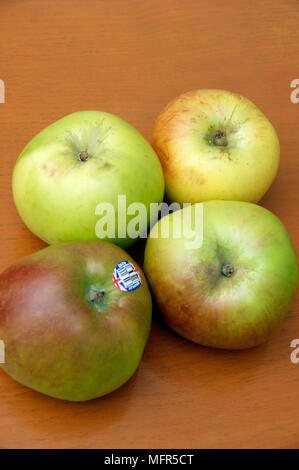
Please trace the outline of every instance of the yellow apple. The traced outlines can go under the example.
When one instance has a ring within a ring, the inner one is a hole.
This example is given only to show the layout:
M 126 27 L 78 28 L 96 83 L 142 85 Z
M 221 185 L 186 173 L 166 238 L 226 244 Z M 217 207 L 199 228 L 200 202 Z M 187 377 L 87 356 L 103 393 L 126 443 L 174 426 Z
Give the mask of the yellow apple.
M 265 194 L 272 182 L 278 169 L 280 150 L 279 142 L 275 129 L 262 112 L 249 100 L 241 95 L 222 90 L 202 89 L 183 94 L 171 101 L 160 114 L 156 121 L 153 134 L 153 146 L 159 157 L 164 170 L 166 181 L 166 197 L 171 201 L 191 203 L 217 199 L 256 202 Z

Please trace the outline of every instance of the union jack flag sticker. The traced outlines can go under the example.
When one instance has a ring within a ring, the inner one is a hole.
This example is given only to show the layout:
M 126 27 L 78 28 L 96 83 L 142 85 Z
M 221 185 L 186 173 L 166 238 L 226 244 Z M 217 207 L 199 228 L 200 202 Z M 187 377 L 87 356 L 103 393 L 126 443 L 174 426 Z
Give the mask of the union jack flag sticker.
M 141 284 L 141 279 L 138 271 L 133 264 L 128 261 L 123 261 L 118 263 L 113 272 L 112 279 L 115 287 L 123 291 L 132 291 L 138 288 Z

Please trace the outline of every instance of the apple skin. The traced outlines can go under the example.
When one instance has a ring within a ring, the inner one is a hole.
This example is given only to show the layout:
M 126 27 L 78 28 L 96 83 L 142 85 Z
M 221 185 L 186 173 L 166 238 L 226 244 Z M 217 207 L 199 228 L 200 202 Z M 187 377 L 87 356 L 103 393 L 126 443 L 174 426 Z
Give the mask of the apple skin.
M 150 202 L 161 202 L 164 194 L 164 177 L 162 168 L 158 158 L 151 146 L 135 128 L 117 116 L 99 111 L 81 111 L 66 116 L 47 127 L 31 140 L 21 153 L 14 168 L 12 186 L 15 204 L 20 215 L 27 227 L 36 235 L 49 244 L 72 241 L 98 240 L 95 230 L 96 224 L 100 217 L 94 213 L 97 205 L 102 202 L 111 203 L 117 210 L 118 194 L 124 194 L 127 198 L 127 206 L 133 202 L 143 203 L 148 209 Z M 117 231 L 115 238 L 105 238 L 105 240 L 115 243 L 124 248 L 130 247 L 137 239 L 125 238 L 117 238 Z M 86 152 L 89 158 L 81 162 L 79 155 Z M 134 217 L 128 215 L 127 223 Z
M 0 366 L 15 380 L 39 392 L 58 398 L 71 401 L 83 401 L 96 398 L 115 390 L 127 381 L 134 373 L 140 361 L 149 334 L 151 322 L 151 297 L 146 280 L 141 270 L 128 254 L 115 245 L 105 242 L 94 242 L 73 242 L 48 247 L 27 257 L 5 270 L 0 277 L 0 337 L 5 343 L 5 363 Z M 123 292 L 114 286 L 112 279 L 113 270 L 118 263 L 124 260 L 130 261 L 138 269 L 141 279 L 141 286 L 130 292 Z M 100 291 L 105 293 L 98 302 L 89 294 Z
M 203 203 L 203 245 L 197 249 L 186 249 L 184 243 L 188 238 L 188 231 L 178 239 L 171 234 L 178 223 L 178 215 L 183 209 L 162 218 L 158 223 L 159 231 L 170 219 L 170 238 L 161 238 L 161 231 L 158 238 L 148 238 L 145 251 L 144 270 L 164 320 L 175 332 L 192 341 L 202 345 L 227 349 L 242 349 L 256 346 L 266 341 L 282 322 L 291 305 L 296 292 L 298 281 L 298 265 L 296 255 L 290 238 L 284 226 L 274 214 L 258 205 L 244 202 L 230 201 L 209 201 Z M 230 277 L 223 274 L 222 269 L 228 265 L 234 266 L 234 272 Z
M 280 152 L 279 140 L 273 126 L 261 111 L 248 99 L 240 95 L 223 90 L 203 89 L 183 94 L 171 101 L 159 115 L 154 126 L 152 144 L 159 157 L 165 173 L 166 196 L 169 201 L 192 203 L 210 200 L 237 200 L 251 202 L 258 202 L 271 185 L 278 169 Z M 225 133 L 223 137 L 217 132 Z

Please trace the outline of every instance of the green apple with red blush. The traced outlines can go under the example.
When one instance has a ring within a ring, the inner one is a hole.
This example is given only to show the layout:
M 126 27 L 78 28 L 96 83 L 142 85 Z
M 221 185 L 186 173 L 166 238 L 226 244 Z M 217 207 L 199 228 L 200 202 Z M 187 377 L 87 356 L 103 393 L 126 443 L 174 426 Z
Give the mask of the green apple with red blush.
M 0 337 L 5 346 L 5 361 L 1 366 L 11 377 L 28 387 L 50 396 L 71 401 L 85 401 L 102 396 L 118 388 L 132 376 L 138 367 L 149 334 L 151 322 L 151 297 L 146 280 L 141 270 L 129 255 L 119 247 L 109 242 L 72 242 L 48 247 L 25 258 L 5 270 L 0 277 Z
M 243 349 L 256 346 L 266 341 L 281 324 L 290 308 L 296 292 L 298 281 L 298 264 L 296 254 L 287 230 L 278 218 L 268 210 L 252 203 L 233 201 L 207 201 L 202 204 L 203 214 L 202 225 L 194 226 L 194 213 L 196 205 L 190 206 L 163 217 L 152 230 L 146 244 L 144 264 L 144 269 L 165 323 L 178 334 L 201 345 L 225 349 Z M 202 244 L 193 247 L 188 246 L 195 230 L 202 230 Z M 193 223 L 181 230 L 183 215 L 191 207 Z

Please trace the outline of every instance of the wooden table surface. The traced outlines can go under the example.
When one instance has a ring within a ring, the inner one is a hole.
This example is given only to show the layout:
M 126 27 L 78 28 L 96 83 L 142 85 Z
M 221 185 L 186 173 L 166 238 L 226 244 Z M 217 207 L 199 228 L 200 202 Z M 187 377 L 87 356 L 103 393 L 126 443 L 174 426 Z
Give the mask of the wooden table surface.
M 244 94 L 261 108 L 277 129 L 281 144 L 281 163 L 277 178 L 261 203 L 280 217 L 290 232 L 297 250 L 299 246 L 298 206 L 299 202 L 299 106 L 290 101 L 291 81 L 299 77 L 298 49 L 299 39 L 299 13 L 297 0 L 270 0 L 242 2 L 238 0 L 100 0 L 0 0 L 0 78 L 5 82 L 5 103 L 0 104 L 0 270 L 23 256 L 41 248 L 45 245 L 25 228 L 14 207 L 11 190 L 11 173 L 15 160 L 27 141 L 48 124 L 73 111 L 89 109 L 98 109 L 117 114 L 131 123 L 150 141 L 155 117 L 164 105 L 179 93 L 198 88 L 222 88 Z M 298 296 L 280 331 L 266 344 L 253 350 L 229 352 L 200 347 L 177 336 L 161 324 L 155 314 L 151 335 L 138 371 L 128 383 L 112 394 L 91 402 L 75 404 L 52 399 L 25 388 L 0 371 L 0 448 L 226 448 L 299 447 L 299 365 L 290 361 L 290 340 L 299 337 L 299 300 Z M 140 245 L 136 250 L 139 257 L 143 251 Z

